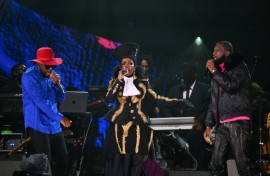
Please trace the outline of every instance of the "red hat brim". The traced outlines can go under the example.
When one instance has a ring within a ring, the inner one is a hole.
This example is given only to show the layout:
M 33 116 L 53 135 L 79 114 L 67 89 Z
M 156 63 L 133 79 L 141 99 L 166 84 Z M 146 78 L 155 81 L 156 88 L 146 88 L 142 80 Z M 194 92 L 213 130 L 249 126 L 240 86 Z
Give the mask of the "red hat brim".
M 62 58 L 56 58 L 49 60 L 44 60 L 46 59 L 43 60 L 42 58 L 38 58 L 38 59 L 29 60 L 36 63 L 39 63 L 45 65 L 56 66 L 62 64 L 63 61 Z

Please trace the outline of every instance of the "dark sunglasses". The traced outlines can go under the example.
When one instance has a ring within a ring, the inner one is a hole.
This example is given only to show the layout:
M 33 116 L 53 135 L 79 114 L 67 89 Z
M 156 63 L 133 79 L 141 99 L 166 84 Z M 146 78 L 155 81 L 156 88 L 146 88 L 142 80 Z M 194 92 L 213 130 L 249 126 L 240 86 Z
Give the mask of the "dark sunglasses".
M 50 68 L 54 69 L 56 66 L 47 65 L 43 65 L 46 70 L 49 70 Z

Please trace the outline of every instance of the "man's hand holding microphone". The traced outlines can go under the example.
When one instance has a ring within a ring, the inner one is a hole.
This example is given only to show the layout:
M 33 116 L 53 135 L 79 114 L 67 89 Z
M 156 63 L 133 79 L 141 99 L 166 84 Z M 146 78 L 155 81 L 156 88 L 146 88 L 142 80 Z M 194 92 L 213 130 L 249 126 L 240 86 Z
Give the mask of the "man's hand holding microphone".
M 50 74 L 50 78 L 53 82 L 53 83 L 57 85 L 57 87 L 62 91 L 60 92 L 65 93 L 65 91 L 61 83 L 61 80 L 60 75 L 55 72 L 54 72 Z
M 64 93 L 65 93 L 64 89 L 61 84 L 61 80 L 60 75 L 55 72 L 54 72 L 50 74 L 50 79 L 54 82 L 52 83 L 56 84 L 63 94 Z M 60 121 L 63 126 L 66 127 L 70 127 L 72 122 L 72 121 L 65 117 L 63 117 Z
M 215 59 L 211 59 L 207 60 L 206 64 L 206 68 L 209 72 L 213 74 L 217 69 L 216 70 L 215 61 L 217 59 L 213 58 Z

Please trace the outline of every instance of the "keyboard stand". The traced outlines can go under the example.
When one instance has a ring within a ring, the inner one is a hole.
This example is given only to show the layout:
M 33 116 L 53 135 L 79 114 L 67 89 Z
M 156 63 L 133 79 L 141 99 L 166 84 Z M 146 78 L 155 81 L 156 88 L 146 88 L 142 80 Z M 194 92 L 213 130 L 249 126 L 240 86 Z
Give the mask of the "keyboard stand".
M 69 112 L 71 113 L 64 113 L 63 112 L 64 116 L 71 117 L 69 116 L 76 117 L 76 119 L 80 120 L 81 130 L 79 134 L 81 136 L 77 139 L 73 139 L 73 140 L 66 139 L 66 142 L 72 143 L 73 146 L 75 146 L 73 159 L 70 166 L 70 170 L 67 172 L 72 175 L 78 176 L 80 175 L 84 159 L 84 150 L 85 146 L 88 136 L 89 131 L 92 124 L 93 119 L 92 114 L 91 112 L 79 113 L 75 113 Z M 79 153 L 80 151 L 81 153 L 81 154 Z

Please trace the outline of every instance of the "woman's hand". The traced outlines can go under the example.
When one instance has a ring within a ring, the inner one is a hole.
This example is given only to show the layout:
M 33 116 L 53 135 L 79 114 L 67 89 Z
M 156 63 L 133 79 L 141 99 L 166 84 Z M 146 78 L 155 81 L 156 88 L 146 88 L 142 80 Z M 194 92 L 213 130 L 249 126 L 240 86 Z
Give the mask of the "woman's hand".
M 118 73 L 118 80 L 122 80 L 124 77 L 128 72 L 123 72 L 123 70 L 121 68 Z
M 194 105 L 189 101 L 185 99 L 178 99 L 178 106 L 182 109 L 186 110 L 194 108 Z

